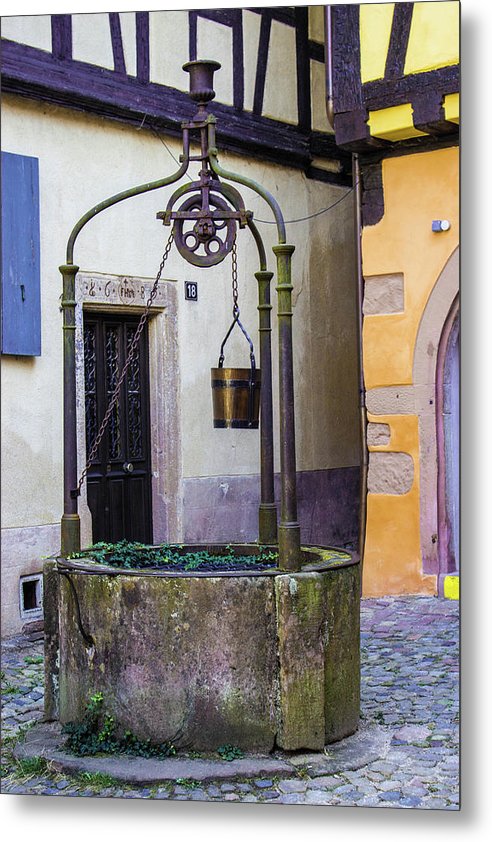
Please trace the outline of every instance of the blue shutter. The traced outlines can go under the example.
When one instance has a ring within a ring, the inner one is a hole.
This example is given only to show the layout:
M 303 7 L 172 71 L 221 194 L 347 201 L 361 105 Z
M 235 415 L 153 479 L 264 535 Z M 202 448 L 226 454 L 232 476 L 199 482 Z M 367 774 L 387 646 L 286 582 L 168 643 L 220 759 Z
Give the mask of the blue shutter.
M 39 215 L 39 170 L 37 158 L 2 152 L 2 272 L 1 351 L 5 354 L 36 356 L 41 354 L 40 292 L 40 238 Z

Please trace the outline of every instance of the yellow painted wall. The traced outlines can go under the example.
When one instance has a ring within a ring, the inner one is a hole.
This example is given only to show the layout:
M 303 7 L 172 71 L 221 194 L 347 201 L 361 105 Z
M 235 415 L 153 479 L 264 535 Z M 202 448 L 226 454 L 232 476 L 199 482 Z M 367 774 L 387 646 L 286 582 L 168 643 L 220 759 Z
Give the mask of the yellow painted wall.
M 386 60 L 390 39 L 394 8 L 395 3 L 377 3 L 373 4 L 360 4 L 360 39 L 361 61 L 361 79 L 363 83 L 384 77 Z
M 449 94 L 444 97 L 443 104 L 445 119 L 451 122 L 459 123 L 460 109 L 460 96 L 458 92 L 454 94 Z
M 414 415 L 372 415 L 368 413 L 368 421 L 388 424 L 390 428 L 390 444 L 383 446 L 369 447 L 370 451 L 388 452 L 392 451 L 408 453 L 414 462 L 414 479 L 412 487 L 407 494 L 367 494 L 367 526 L 363 570 L 363 592 L 366 597 L 392 593 L 435 593 L 436 577 L 422 575 L 421 566 L 419 510 L 420 475 L 418 418 Z
M 427 71 L 459 63 L 459 27 L 460 5 L 458 0 L 451 0 L 447 2 L 418 2 L 414 4 L 410 33 L 404 70 L 405 74 Z
M 364 229 L 362 238 L 363 248 L 363 272 L 365 276 L 403 272 L 405 305 L 404 313 L 367 316 L 364 321 L 364 360 L 366 388 L 411 383 L 414 345 L 422 312 L 439 273 L 459 242 L 459 152 L 457 147 L 386 159 L 382 162 L 385 214 L 378 224 Z M 451 224 L 450 231 L 438 233 L 431 232 L 434 219 L 448 219 Z
M 382 164 L 385 214 L 379 224 L 364 228 L 362 239 L 363 276 L 404 273 L 404 309 L 402 313 L 365 316 L 363 330 L 363 353 L 366 391 L 384 386 L 411 385 L 415 343 L 421 318 L 431 292 L 444 266 L 458 244 L 459 232 L 458 182 L 459 152 L 456 147 L 424 153 L 385 159 Z M 420 541 L 420 477 L 419 424 L 417 415 L 369 415 L 367 420 L 390 425 L 390 444 L 369 449 L 409 453 L 414 463 L 414 482 L 409 492 L 401 495 L 368 494 L 367 528 L 364 558 L 363 591 L 366 597 L 394 593 L 435 593 L 437 577 L 423 575 Z M 447 219 L 452 223 L 449 232 L 433 233 L 431 228 L 433 219 Z

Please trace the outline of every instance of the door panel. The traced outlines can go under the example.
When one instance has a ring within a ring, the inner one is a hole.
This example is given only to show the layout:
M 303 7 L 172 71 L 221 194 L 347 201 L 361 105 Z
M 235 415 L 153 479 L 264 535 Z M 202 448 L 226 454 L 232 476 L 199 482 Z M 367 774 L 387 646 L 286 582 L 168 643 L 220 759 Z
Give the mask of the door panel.
M 148 543 L 152 541 L 151 507 L 150 442 L 147 328 L 140 338 L 138 351 L 129 367 L 95 459 L 87 475 L 88 502 L 93 522 L 93 541 L 117 541 L 124 539 Z M 138 317 L 115 317 L 105 314 L 85 314 L 84 324 L 86 444 L 88 453 L 92 447 L 124 363 L 138 323 Z

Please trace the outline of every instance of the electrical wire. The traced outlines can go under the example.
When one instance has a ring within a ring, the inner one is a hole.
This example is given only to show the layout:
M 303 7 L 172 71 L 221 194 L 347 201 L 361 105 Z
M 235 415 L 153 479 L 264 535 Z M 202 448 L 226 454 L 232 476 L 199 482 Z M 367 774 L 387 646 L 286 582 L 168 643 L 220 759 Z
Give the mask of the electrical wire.
M 345 194 L 329 206 L 309 215 L 296 219 L 288 220 L 284 221 L 286 225 L 307 221 L 322 215 L 330 211 L 352 194 L 360 182 L 356 182 Z M 180 163 L 160 134 L 150 123 L 149 125 L 151 130 L 164 146 L 175 162 L 179 165 Z M 277 225 L 275 220 L 264 220 L 254 216 L 254 221 L 263 224 Z M 141 123 L 137 130 L 140 131 L 144 125 L 147 117 L 146 113 Z M 191 183 L 192 181 L 189 175 L 185 175 Z
M 349 195 L 355 190 L 356 184 L 349 189 L 346 193 L 331 205 L 312 214 L 301 218 L 290 220 L 286 220 L 284 224 L 292 224 L 309 220 L 319 216 L 331 210 L 343 201 Z M 275 225 L 277 223 L 272 220 L 264 220 L 254 217 L 254 221 L 262 223 Z

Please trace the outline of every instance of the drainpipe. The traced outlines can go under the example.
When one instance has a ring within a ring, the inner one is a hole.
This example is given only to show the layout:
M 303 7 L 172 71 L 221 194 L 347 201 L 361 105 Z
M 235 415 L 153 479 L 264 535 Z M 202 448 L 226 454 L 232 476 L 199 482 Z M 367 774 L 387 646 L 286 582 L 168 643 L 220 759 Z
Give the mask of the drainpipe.
M 360 425 L 360 452 L 361 456 L 360 479 L 359 549 L 360 563 L 362 576 L 366 530 L 367 510 L 367 486 L 368 464 L 367 435 L 367 423 L 363 361 L 362 329 L 363 325 L 363 283 L 361 237 L 362 231 L 361 206 L 361 182 L 359 156 L 355 152 L 352 157 L 352 168 L 353 182 L 355 189 L 355 233 L 357 288 L 357 331 L 358 353 L 358 378 Z
M 334 132 L 334 115 L 333 94 L 332 53 L 332 13 L 331 6 L 327 5 L 324 9 L 325 41 L 325 68 L 326 90 L 326 111 L 328 122 L 330 127 Z

